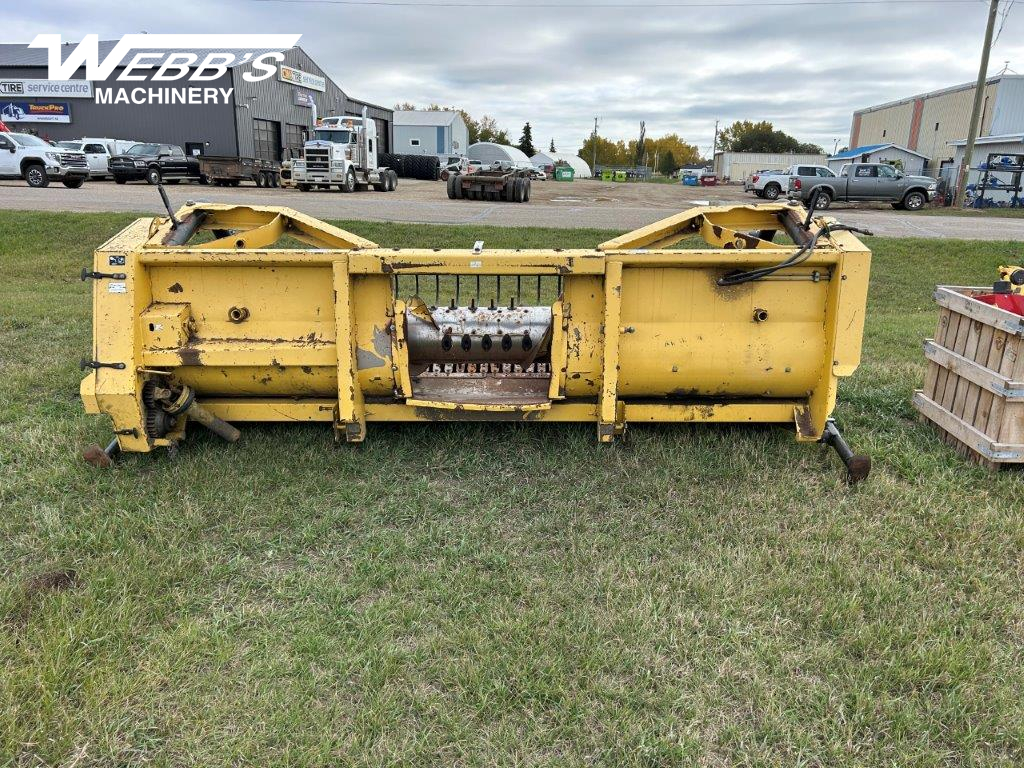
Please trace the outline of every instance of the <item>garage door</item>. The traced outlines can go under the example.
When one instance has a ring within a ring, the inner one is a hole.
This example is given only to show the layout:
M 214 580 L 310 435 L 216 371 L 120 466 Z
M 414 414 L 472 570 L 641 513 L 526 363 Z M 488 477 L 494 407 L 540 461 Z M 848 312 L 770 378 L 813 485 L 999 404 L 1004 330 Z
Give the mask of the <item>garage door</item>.
M 280 123 L 273 121 L 254 119 L 254 145 L 256 158 L 266 161 L 275 162 L 281 160 L 281 142 Z

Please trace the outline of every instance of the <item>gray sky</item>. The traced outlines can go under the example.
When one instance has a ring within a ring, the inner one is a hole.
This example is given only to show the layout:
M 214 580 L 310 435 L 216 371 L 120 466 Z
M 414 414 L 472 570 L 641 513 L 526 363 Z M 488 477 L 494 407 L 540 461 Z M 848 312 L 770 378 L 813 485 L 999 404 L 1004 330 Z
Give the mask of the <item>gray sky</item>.
M 829 1 L 784 8 L 761 1 L 701 8 L 593 7 L 614 0 L 558 0 L 574 8 L 487 7 L 488 0 L 471 7 L 352 6 L 329 3 L 176 0 L 168 5 L 98 1 L 41 0 L 7 6 L 3 35 L 5 42 L 27 42 L 41 32 L 59 33 L 68 41 L 92 32 L 108 40 L 129 32 L 301 32 L 301 46 L 352 96 L 388 106 L 400 102 L 453 104 L 475 115 L 490 114 L 517 140 L 524 122 L 530 120 L 538 147 L 554 139 L 559 150 L 577 150 L 600 115 L 600 134 L 613 139 L 635 138 L 640 120 L 645 120 L 649 138 L 675 132 L 708 154 L 715 120 L 766 119 L 802 140 L 818 143 L 830 151 L 836 138 L 846 145 L 853 109 L 975 79 L 988 4 L 984 1 L 829 5 Z M 1008 66 L 1024 75 L 1024 4 L 1012 8 L 991 59 L 990 74 Z

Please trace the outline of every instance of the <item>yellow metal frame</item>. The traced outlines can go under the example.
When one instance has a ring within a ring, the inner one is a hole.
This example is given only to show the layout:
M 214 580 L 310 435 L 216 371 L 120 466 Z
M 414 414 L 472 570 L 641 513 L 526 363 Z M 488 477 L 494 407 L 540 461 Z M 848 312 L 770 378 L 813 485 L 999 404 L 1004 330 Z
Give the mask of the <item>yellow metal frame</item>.
M 632 422 L 769 422 L 794 424 L 799 440 L 818 440 L 834 407 L 839 378 L 851 375 L 859 363 L 870 265 L 870 251 L 849 231 L 829 232 L 805 261 L 766 280 L 733 288 L 717 288 L 714 278 L 730 271 L 775 265 L 791 255 L 795 246 L 774 244 L 764 232 L 794 229 L 806 211 L 789 203 L 695 208 L 585 250 L 389 249 L 289 209 L 200 203 L 178 211 L 179 226 L 214 234 L 206 243 L 173 245 L 176 229 L 168 218 L 139 219 L 95 251 L 94 271 L 124 273 L 124 278 L 94 280 L 93 361 L 124 365 L 91 370 L 80 386 L 87 412 L 109 414 L 123 451 L 147 451 L 181 438 L 184 426 L 160 440 L 146 437 L 141 388 L 148 378 L 180 379 L 194 387 L 207 410 L 228 421 L 331 421 L 340 440 L 362 442 L 368 422 L 500 419 L 594 422 L 600 441 L 612 441 Z M 405 333 L 406 300 L 391 291 L 395 275 L 549 275 L 563 278 L 564 292 L 552 305 L 551 370 L 547 404 L 452 404 L 414 398 Z M 220 309 L 253 304 L 253 320 L 232 327 Z M 761 326 L 737 322 L 761 304 L 771 304 L 774 319 Z M 676 251 L 670 247 L 695 236 L 715 247 Z M 676 389 L 669 383 L 702 366 L 708 371 Z M 673 355 L 691 368 L 671 371 L 659 361 Z M 309 248 L 270 248 L 289 237 Z M 818 218 L 812 229 L 832 221 Z M 324 389 L 336 380 L 334 395 Z

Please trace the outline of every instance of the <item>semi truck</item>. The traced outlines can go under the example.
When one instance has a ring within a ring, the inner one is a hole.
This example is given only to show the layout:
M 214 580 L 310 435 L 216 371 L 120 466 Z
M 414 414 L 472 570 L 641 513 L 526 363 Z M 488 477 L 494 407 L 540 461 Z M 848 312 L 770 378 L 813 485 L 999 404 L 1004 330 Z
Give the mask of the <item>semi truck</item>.
M 364 108 L 362 117 L 325 117 L 315 129 L 314 138 L 304 143 L 301 157 L 292 161 L 290 170 L 291 182 L 304 192 L 314 189 L 329 189 L 333 186 L 346 193 L 371 187 L 378 191 L 392 191 L 397 188 L 398 176 L 393 169 L 378 166 L 378 140 L 375 121 L 369 118 Z

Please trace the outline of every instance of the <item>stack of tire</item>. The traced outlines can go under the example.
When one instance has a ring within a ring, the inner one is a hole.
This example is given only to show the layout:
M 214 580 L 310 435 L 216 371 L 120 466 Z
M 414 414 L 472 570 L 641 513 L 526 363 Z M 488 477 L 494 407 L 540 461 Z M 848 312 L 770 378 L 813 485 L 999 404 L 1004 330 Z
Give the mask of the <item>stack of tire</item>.
M 394 169 L 400 178 L 408 178 L 437 181 L 440 177 L 440 161 L 438 157 L 432 156 L 387 153 L 381 153 L 378 162 L 379 166 Z
M 496 189 L 474 190 L 464 191 L 460 182 L 464 175 L 452 173 L 447 180 L 447 192 L 449 199 L 463 199 L 497 201 L 520 203 L 529 202 L 531 193 L 531 180 L 524 176 L 516 176 L 510 179 L 501 190 Z

